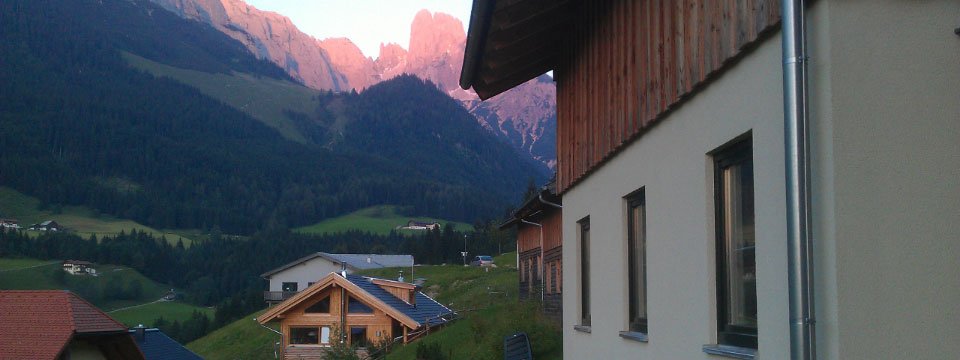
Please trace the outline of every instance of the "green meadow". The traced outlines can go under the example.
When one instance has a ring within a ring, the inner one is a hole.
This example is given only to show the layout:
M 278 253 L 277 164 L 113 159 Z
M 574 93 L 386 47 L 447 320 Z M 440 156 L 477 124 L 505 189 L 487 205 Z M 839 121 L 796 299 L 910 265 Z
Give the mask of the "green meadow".
M 405 226 L 411 220 L 426 222 L 437 222 L 442 225 L 452 224 L 457 231 L 470 231 L 473 227 L 468 224 L 427 217 L 414 217 L 402 215 L 396 206 L 388 205 L 381 205 L 366 208 L 341 216 L 325 220 L 319 223 L 294 229 L 298 232 L 312 234 L 324 234 L 342 232 L 350 230 L 359 230 L 382 235 L 386 235 L 400 226 Z M 403 234 L 415 234 L 422 233 L 422 230 L 398 230 Z
M 36 198 L 26 195 L 8 187 L 0 187 L 0 217 L 17 219 L 25 232 L 35 235 L 40 232 L 25 230 L 32 224 L 48 220 L 54 220 L 66 229 L 86 238 L 92 235 L 103 236 L 116 235 L 122 231 L 128 233 L 134 230 L 146 232 L 156 237 L 164 237 L 173 245 L 181 238 L 186 246 L 191 245 L 194 234 L 178 230 L 159 230 L 143 225 L 131 220 L 121 219 L 98 213 L 88 208 L 80 206 L 64 206 L 58 209 L 41 209 L 41 202 Z

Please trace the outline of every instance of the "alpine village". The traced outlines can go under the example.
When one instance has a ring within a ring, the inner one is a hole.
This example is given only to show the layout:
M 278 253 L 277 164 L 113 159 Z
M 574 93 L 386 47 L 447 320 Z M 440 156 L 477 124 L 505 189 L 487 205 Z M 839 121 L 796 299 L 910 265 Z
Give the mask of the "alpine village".
M 288 0 L 1 0 L 0 5 L 0 360 L 239 359 L 334 360 L 583 359 L 960 360 L 960 0 L 403 0 L 302 1 Z

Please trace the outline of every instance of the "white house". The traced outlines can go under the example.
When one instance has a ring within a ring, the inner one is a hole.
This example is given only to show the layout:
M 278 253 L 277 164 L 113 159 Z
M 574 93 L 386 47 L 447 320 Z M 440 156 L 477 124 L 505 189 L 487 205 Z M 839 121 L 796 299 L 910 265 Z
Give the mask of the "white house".
M 0 228 L 7 229 L 11 229 L 13 230 L 20 229 L 20 226 L 18 220 L 12 219 L 0 219 Z
M 557 88 L 558 189 L 563 201 L 563 354 L 571 359 L 955 359 L 960 352 L 960 150 L 960 0 L 907 1 L 781 0 L 726 1 L 694 0 L 571 1 L 521 0 L 507 2 L 474 0 L 461 83 L 485 100 L 552 69 Z
M 73 275 L 96 274 L 96 270 L 91 266 L 93 265 L 91 262 L 79 260 L 63 260 L 62 266 L 64 271 Z
M 316 252 L 267 272 L 260 277 L 269 281 L 269 288 L 265 295 L 265 300 L 269 302 L 283 301 L 297 292 L 307 288 L 321 277 L 333 272 L 339 273 L 344 267 L 348 273 L 363 269 L 391 267 L 411 267 L 415 264 L 412 255 L 346 254 L 335 254 L 320 252 Z

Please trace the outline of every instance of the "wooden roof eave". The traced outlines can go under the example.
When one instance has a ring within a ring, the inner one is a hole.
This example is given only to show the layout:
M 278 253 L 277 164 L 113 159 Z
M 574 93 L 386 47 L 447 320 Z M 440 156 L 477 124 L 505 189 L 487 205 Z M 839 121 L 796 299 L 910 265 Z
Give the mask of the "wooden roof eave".
M 460 84 L 465 89 L 472 87 L 483 100 L 488 99 L 551 70 L 556 66 L 559 53 L 558 48 L 565 26 L 571 23 L 575 14 L 576 2 L 571 0 L 560 1 L 544 0 L 475 0 L 474 4 Z

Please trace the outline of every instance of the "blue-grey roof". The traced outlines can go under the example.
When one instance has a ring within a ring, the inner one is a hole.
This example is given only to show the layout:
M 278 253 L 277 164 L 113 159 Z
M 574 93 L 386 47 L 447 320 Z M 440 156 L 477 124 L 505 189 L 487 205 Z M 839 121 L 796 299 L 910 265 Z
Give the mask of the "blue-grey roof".
M 363 276 L 347 274 L 347 280 L 354 284 L 375 297 L 421 324 L 430 326 L 445 323 L 454 312 L 433 299 L 419 291 L 416 294 L 416 305 L 410 305 L 372 282 L 372 278 Z
M 412 255 L 390 255 L 368 254 L 341 254 L 321 253 L 328 257 L 344 263 L 356 269 L 366 269 L 392 267 L 410 267 L 414 265 L 414 259 Z
M 132 329 L 130 332 L 144 356 L 146 360 L 203 360 L 203 358 L 192 352 L 168 336 L 158 329 L 145 329 L 143 340 L 136 335 L 136 329 Z
M 368 254 L 335 254 L 320 252 L 316 252 L 274 269 L 262 274 L 261 277 L 268 280 L 272 275 L 286 270 L 292 267 L 319 257 L 326 259 L 334 263 L 344 263 L 353 270 L 358 270 L 375 268 L 396 267 L 410 267 L 414 265 L 414 259 L 412 255 L 390 255 Z

